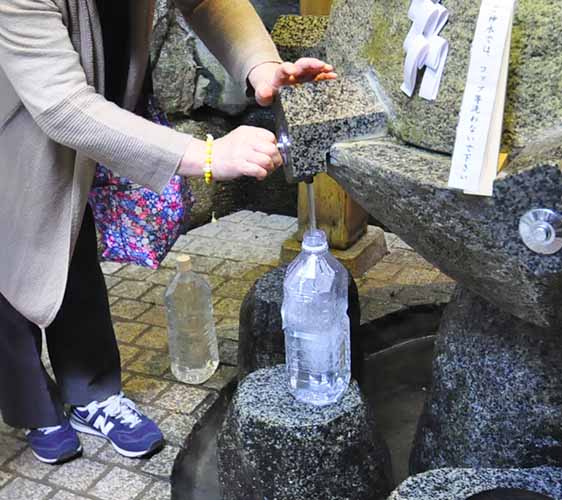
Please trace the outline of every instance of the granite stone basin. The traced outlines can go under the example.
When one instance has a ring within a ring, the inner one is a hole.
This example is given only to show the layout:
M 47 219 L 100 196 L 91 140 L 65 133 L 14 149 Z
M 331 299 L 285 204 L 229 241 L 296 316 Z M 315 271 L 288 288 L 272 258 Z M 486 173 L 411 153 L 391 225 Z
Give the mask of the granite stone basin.
M 518 231 L 519 218 L 532 208 L 549 208 L 562 211 L 561 136 L 555 135 L 526 149 L 513 160 L 495 183 L 494 196 L 490 198 L 469 196 L 447 189 L 451 157 L 404 144 L 390 137 L 337 144 L 331 148 L 329 172 L 364 208 L 445 273 L 502 309 L 524 320 L 543 327 L 558 325 L 562 319 L 562 253 L 546 256 L 535 254 L 524 245 Z

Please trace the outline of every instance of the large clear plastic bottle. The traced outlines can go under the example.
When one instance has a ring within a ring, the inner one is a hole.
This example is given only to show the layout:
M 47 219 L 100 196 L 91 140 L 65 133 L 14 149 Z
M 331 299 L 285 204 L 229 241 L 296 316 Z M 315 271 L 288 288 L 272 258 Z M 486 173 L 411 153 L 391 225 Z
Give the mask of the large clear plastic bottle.
M 348 304 L 348 272 L 329 252 L 326 236 L 323 231 L 315 230 L 305 234 L 301 252 L 288 268 L 285 279 L 282 310 L 283 328 L 285 333 L 286 359 L 290 391 L 297 400 L 319 406 L 335 403 L 345 392 L 351 379 L 350 322 L 347 314 Z
M 165 303 L 167 311 L 170 356 L 172 373 L 180 381 L 191 384 L 201 384 L 208 380 L 215 372 L 219 364 L 219 354 L 213 312 L 211 288 L 205 279 L 192 271 L 192 265 L 189 256 L 180 256 L 177 260 L 177 272 L 171 281 L 165 293 Z

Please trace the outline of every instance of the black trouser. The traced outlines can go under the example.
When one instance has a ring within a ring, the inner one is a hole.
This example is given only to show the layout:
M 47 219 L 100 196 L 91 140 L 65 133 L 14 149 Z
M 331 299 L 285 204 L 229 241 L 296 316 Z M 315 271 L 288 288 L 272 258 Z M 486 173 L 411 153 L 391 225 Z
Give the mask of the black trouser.
M 62 423 L 64 416 L 63 404 L 85 405 L 95 400 L 102 400 L 121 391 L 120 358 L 111 319 L 105 283 L 98 261 L 95 228 L 92 213 L 88 206 L 70 266 L 67 286 L 62 306 L 54 321 L 46 330 L 47 345 L 56 383 L 48 376 L 41 362 L 41 330 L 21 315 L 0 295 L 0 410 L 6 424 L 15 427 L 32 428 L 52 426 Z

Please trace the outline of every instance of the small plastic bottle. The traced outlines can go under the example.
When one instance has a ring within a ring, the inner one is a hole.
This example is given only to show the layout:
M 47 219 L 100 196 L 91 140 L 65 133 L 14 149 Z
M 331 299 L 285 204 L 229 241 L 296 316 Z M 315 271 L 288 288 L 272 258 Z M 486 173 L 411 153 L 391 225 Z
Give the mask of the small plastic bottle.
M 201 384 L 208 380 L 215 372 L 219 365 L 219 353 L 213 314 L 211 288 L 206 280 L 201 276 L 193 272 L 190 257 L 182 255 L 177 258 L 177 272 L 171 281 L 165 293 L 164 299 L 167 311 L 169 342 L 169 348 L 172 372 L 179 381 L 191 384 Z
M 305 233 L 301 252 L 288 268 L 284 284 L 284 298 L 282 308 L 283 329 L 285 333 L 286 361 L 290 391 L 297 400 L 319 406 L 323 406 L 337 402 L 347 390 L 351 376 L 350 333 L 350 322 L 347 314 L 348 304 L 348 272 L 329 252 L 326 236 L 323 231 L 316 230 Z

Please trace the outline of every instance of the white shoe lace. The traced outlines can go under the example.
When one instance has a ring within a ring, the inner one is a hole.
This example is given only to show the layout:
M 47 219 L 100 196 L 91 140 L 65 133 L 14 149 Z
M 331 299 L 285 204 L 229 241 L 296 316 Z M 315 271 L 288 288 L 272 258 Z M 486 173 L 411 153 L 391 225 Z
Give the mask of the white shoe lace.
M 104 414 L 108 417 L 116 418 L 123 424 L 128 425 L 132 429 L 142 421 L 139 416 L 139 412 L 134 403 L 130 400 L 124 397 L 123 393 L 112 396 L 102 402 L 93 402 L 85 407 L 92 416 L 98 409 L 103 409 Z

